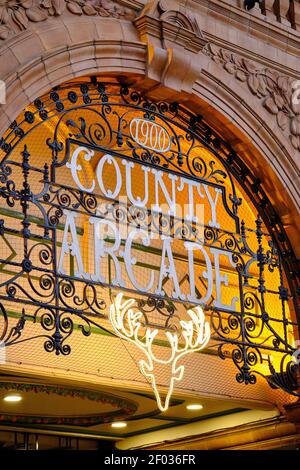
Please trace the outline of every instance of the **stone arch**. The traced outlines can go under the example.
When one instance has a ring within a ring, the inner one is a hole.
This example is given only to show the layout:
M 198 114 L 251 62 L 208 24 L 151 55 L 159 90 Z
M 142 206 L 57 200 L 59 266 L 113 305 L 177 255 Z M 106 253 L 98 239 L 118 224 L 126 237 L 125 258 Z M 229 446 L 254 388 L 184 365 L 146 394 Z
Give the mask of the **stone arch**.
M 81 102 L 78 101 L 79 95 L 77 91 L 79 89 L 81 93 L 80 97 L 85 105 L 87 106 L 87 111 L 94 98 L 91 99 L 89 98 L 96 95 L 96 99 L 101 106 L 110 108 L 110 98 L 112 98 L 112 105 L 116 104 L 118 108 L 122 106 L 118 100 L 114 102 L 115 96 L 118 96 L 118 92 L 111 92 L 113 86 L 118 88 L 120 92 L 119 94 L 119 98 L 125 97 L 125 104 L 131 107 L 133 105 L 134 110 L 129 112 L 138 112 L 138 108 L 141 102 L 144 109 L 139 110 L 142 114 L 143 118 L 149 115 L 148 110 L 148 104 L 145 104 L 144 96 L 136 92 L 136 87 L 132 88 L 121 85 L 121 86 L 117 83 L 113 84 L 111 83 L 107 84 L 103 84 L 101 77 L 98 82 L 95 76 L 94 79 L 89 81 L 86 77 L 82 83 L 80 79 L 75 81 L 77 82 L 68 84 L 64 83 L 62 87 L 58 87 L 56 91 L 52 91 L 49 97 L 49 93 L 42 98 L 43 103 L 40 101 L 35 102 L 33 106 L 28 109 L 26 113 L 22 112 L 17 122 L 21 124 L 19 128 L 14 127 L 13 131 L 11 131 L 11 135 L 7 141 L 7 159 L 13 162 L 13 158 L 9 157 L 15 155 L 17 159 L 14 163 L 17 163 L 20 156 L 22 158 L 24 170 L 24 176 L 23 185 L 25 189 L 27 186 L 27 176 L 26 166 L 28 162 L 30 156 L 31 165 L 36 165 L 30 168 L 37 170 L 41 164 L 41 169 L 44 174 L 44 183 L 49 181 L 49 168 L 43 159 L 45 156 L 44 151 L 40 149 L 36 152 L 37 151 L 30 152 L 30 143 L 34 144 L 41 142 L 45 145 L 45 149 L 48 144 L 48 152 L 50 147 L 53 152 L 49 152 L 50 161 L 50 166 L 52 166 L 53 171 L 51 171 L 50 186 L 55 183 L 59 181 L 55 177 L 56 172 L 54 168 L 57 162 L 59 167 L 63 159 L 66 164 L 70 155 L 69 150 L 70 149 L 69 144 L 63 145 L 64 140 L 57 139 L 58 134 L 55 129 L 54 133 L 52 134 L 53 138 L 41 139 L 42 134 L 37 134 L 36 138 L 31 134 L 31 139 L 27 148 L 24 144 L 23 137 L 24 137 L 30 134 L 26 130 L 27 122 L 29 125 L 34 124 L 34 128 L 39 128 L 40 130 L 40 125 L 52 117 L 57 118 L 57 112 L 65 114 L 65 116 L 68 116 L 67 120 L 64 124 L 64 131 L 63 133 L 66 137 L 66 143 L 69 138 L 73 139 L 74 138 L 79 139 L 84 136 L 91 136 L 95 135 L 95 142 L 92 137 L 89 144 L 94 143 L 98 140 L 99 150 L 102 145 L 101 152 L 105 147 L 105 133 L 100 131 L 97 138 L 96 133 L 90 132 L 92 127 L 85 126 L 87 121 L 88 123 L 88 119 L 86 119 L 84 114 L 77 120 L 82 123 L 82 126 L 76 124 L 77 119 L 72 120 L 72 116 L 68 115 L 68 106 L 67 101 L 72 109 L 72 105 L 76 114 L 80 106 Z M 217 151 L 222 147 L 226 149 L 221 158 L 221 162 L 228 162 L 224 165 L 224 169 L 228 168 L 230 173 L 232 172 L 232 175 L 238 175 L 233 171 L 235 167 L 230 165 L 231 157 L 234 153 L 231 148 L 227 147 L 227 142 L 224 142 L 224 147 L 220 140 L 214 133 L 211 129 L 205 127 L 195 116 L 187 112 L 186 108 L 170 106 L 166 103 L 154 103 L 153 101 L 152 105 L 157 107 L 155 108 L 160 112 L 157 114 L 162 115 L 165 111 L 163 110 L 170 110 L 169 121 L 172 126 L 178 120 L 179 124 L 186 123 L 186 127 L 182 127 L 183 133 L 182 137 L 188 140 L 188 136 L 191 135 L 194 130 L 198 128 L 199 132 L 205 142 L 210 142 L 213 150 L 213 147 Z M 133 133 L 127 134 L 128 140 L 122 137 L 122 131 L 120 132 L 122 119 L 118 120 L 113 117 L 116 126 L 114 134 L 118 136 L 117 140 L 113 139 L 114 144 L 111 148 L 114 153 L 118 154 L 118 147 L 122 147 L 126 141 L 125 147 L 132 137 L 134 142 L 138 142 L 138 134 Z M 188 162 L 187 167 L 188 170 L 185 174 L 193 175 L 197 177 L 197 163 L 195 166 L 192 162 L 198 159 L 201 160 L 201 152 L 198 151 L 199 145 L 195 146 L 197 147 L 196 153 L 190 152 L 190 147 L 188 143 L 187 147 L 188 151 L 185 151 L 186 160 L 184 161 Z M 208 175 L 208 181 L 211 174 L 217 174 L 217 171 L 213 170 L 214 165 L 214 161 L 208 161 L 207 164 L 203 163 L 203 165 L 199 162 L 198 167 L 202 174 L 202 168 L 204 168 L 204 175 L 206 175 L 206 168 L 208 169 L 208 173 L 210 172 L 209 168 L 211 168 L 213 172 Z M 256 221 L 257 215 L 257 211 L 255 210 L 252 212 L 251 210 L 251 219 L 255 224 L 257 228 L 257 236 L 258 242 L 260 245 L 259 236 L 259 228 L 261 225 L 261 220 L 259 217 Z M 233 205 L 232 216 L 235 212 L 234 207 L 237 207 L 242 199 L 240 201 L 239 197 L 236 197 L 236 193 L 233 189 L 232 192 L 228 192 L 229 198 L 232 202 Z M 24 257 L 22 263 L 23 268 L 30 272 L 33 265 L 27 255 L 28 251 L 24 249 Z M 240 177 L 237 180 L 245 190 L 245 192 L 241 192 L 241 196 L 248 194 L 251 198 L 252 194 L 253 193 L 248 191 L 249 184 L 247 182 L 245 185 L 240 181 Z M 180 149 L 177 153 L 178 157 L 177 159 L 179 168 L 181 166 L 183 161 L 182 156 L 184 153 L 180 151 L 184 148 L 181 144 L 177 147 Z M 44 193 L 38 191 L 39 195 L 37 196 L 36 203 L 39 197 L 45 201 L 49 201 L 48 197 L 45 197 L 48 192 L 48 183 L 43 187 L 47 188 Z M 243 162 L 238 161 L 238 166 L 242 171 L 240 171 L 238 176 L 247 170 L 241 163 Z M 21 148 L 18 149 L 14 146 L 16 137 L 20 139 L 21 144 Z M 166 154 L 170 150 L 170 161 L 172 161 L 176 152 L 171 149 L 167 148 Z M 125 120 L 123 122 L 128 123 L 124 126 L 127 127 L 127 131 L 124 133 L 128 132 L 128 127 L 127 124 L 133 122 L 126 114 Z M 38 224 L 42 230 L 47 227 L 47 231 L 50 226 L 47 221 L 43 224 Z M 181 141 L 181 134 L 176 132 L 175 134 L 175 138 L 174 142 L 178 142 Z M 65 151 L 66 159 L 63 158 L 61 161 L 58 156 L 58 152 Z M 24 227 L 26 226 L 26 222 L 28 219 L 26 210 L 24 211 Z M 280 292 L 285 296 L 287 291 L 282 284 Z M 7 167 L 6 171 L 3 166 L 3 175 L 9 175 L 10 170 Z M 97 125 L 100 121 L 101 124 L 101 116 L 99 112 L 96 119 Z M 264 317 L 268 322 L 268 313 L 262 310 Z M 93 95 L 88 92 L 89 87 L 86 85 L 90 81 L 89 85 L 92 89 Z M 220 245 L 229 249 L 230 245 L 227 246 L 226 241 L 224 246 L 223 241 Z M 55 241 L 56 239 L 58 243 L 55 242 L 53 246 L 59 245 L 59 238 L 54 238 Z M 66 129 L 70 127 L 77 130 L 70 132 Z M 57 222 L 53 225 L 56 225 L 60 219 L 60 215 L 58 213 L 57 218 Z M 52 111 L 49 111 L 48 104 L 51 101 L 51 107 Z M 33 112 L 35 107 L 35 112 L 39 117 L 36 119 Z M 26 122 L 24 128 L 22 123 L 23 121 L 23 115 Z M 64 206 L 65 204 L 64 199 L 61 199 L 61 205 Z M 50 126 L 45 125 L 53 132 L 54 128 Z M 63 122 L 58 115 L 58 121 L 59 123 Z M 92 178 L 96 177 L 95 176 L 94 172 L 91 172 Z M 77 209 L 78 209 L 77 203 L 72 206 Z M 255 264 L 259 258 L 253 258 Z M 28 196 L 32 197 L 32 193 L 27 192 Z M 176 112 L 180 109 L 182 110 L 182 114 Z M 222 171 L 219 170 L 218 175 L 222 175 Z M 261 210 L 262 205 L 259 205 L 259 213 Z M 132 149 L 134 146 L 129 145 L 128 148 Z M 72 87 L 76 88 L 76 91 L 71 90 Z M 112 116 L 116 115 L 113 113 L 108 112 Z M 81 133 L 77 134 L 77 133 L 81 128 Z M 8 146 L 12 141 L 12 147 Z M 192 169 L 192 168 L 196 169 L 195 174 Z M 243 227 L 245 223 L 241 223 L 241 227 Z M 66 351 L 67 355 L 69 350 L 67 347 Z M 248 217 L 243 216 L 245 221 Z M 67 207 L 70 207 L 69 203 L 67 202 Z M 153 160 L 154 167 L 156 164 L 154 160 Z M 134 92 L 132 93 L 130 92 L 130 88 Z M 98 205 L 94 204 L 94 209 Z M 241 233 L 245 233 L 242 228 Z M 95 122 L 92 118 L 92 123 L 96 123 Z M 136 118 L 137 114 L 134 114 L 135 119 Z M 152 142 L 152 133 L 150 139 Z M 239 157 L 236 156 L 236 162 Z M 152 120 L 149 118 L 148 123 Z M 117 143 L 117 147 L 113 146 Z M 150 156 L 150 160 L 152 163 L 152 159 Z M 251 177 L 250 181 L 254 181 Z M 272 214 L 272 210 L 268 212 Z M 272 246 L 271 242 L 268 246 Z M 246 276 L 248 277 L 246 268 Z M 75 273 L 75 277 L 79 276 Z M 276 300 L 280 302 L 280 298 Z M 62 216 L 64 211 L 61 211 Z M 3 145 L 2 147 L 4 150 L 5 148 Z M 104 158 L 108 157 L 106 154 Z M 184 278 L 186 274 L 184 271 Z M 88 128 L 87 132 L 84 131 Z M 66 184 L 66 179 L 65 182 L 62 184 Z M 103 78 L 103 82 L 106 80 Z M 127 97 L 131 97 L 128 100 Z M 131 129 L 131 123 L 129 128 Z M 185 133 L 186 137 L 183 137 Z M 160 161 L 159 157 L 157 161 Z M 76 167 L 76 161 L 75 163 L 75 169 Z M 77 169 L 81 169 L 78 166 Z M 11 185 L 8 183 L 8 187 Z M 33 230 L 32 233 L 36 233 Z M 256 252 L 260 254 L 260 251 Z M 79 265 L 78 261 L 77 259 L 78 267 Z M 14 292 L 9 290 L 8 292 Z M 178 135 L 178 140 L 176 137 Z M 110 143 L 110 138 L 108 140 Z M 135 153 L 133 155 L 137 156 Z M 102 189 L 100 183 L 99 185 Z M 68 223 L 66 225 L 68 228 Z M 253 234 L 253 229 L 251 231 Z M 285 232 L 283 230 L 282 234 Z M 59 263 L 60 267 L 62 265 Z M 209 139 L 206 138 L 209 136 Z M 144 149 L 141 150 L 144 152 Z M 56 215 L 53 217 L 56 218 Z M 250 254 L 253 255 L 253 252 Z M 58 151 L 56 154 L 56 150 Z M 98 173 L 96 170 L 96 174 Z M 13 175 L 11 178 L 13 179 Z M 65 238 L 63 235 L 63 239 Z M 70 202 L 71 205 L 71 199 Z M 52 220 L 51 223 L 52 226 Z
M 230 74 L 222 72 L 219 65 L 208 56 L 196 50 L 203 48 L 204 42 L 193 29 L 196 48 L 191 53 L 182 45 L 173 49 L 153 46 L 147 37 L 141 34 L 141 28 L 130 21 L 113 18 L 77 17 L 72 16 L 65 18 L 59 17 L 49 21 L 35 24 L 33 28 L 19 34 L 14 38 L 5 42 L 1 50 L 4 64 L 0 78 L 5 80 L 7 88 L 7 105 L 1 107 L 0 126 L 1 134 L 5 131 L 22 110 L 37 97 L 57 85 L 84 75 L 102 74 L 108 76 L 117 76 L 130 83 L 135 83 L 154 98 L 162 98 L 184 102 L 195 112 L 204 114 L 216 130 L 220 130 L 239 151 L 259 178 L 263 175 L 262 182 L 278 212 L 297 251 L 297 236 L 295 220 L 299 220 L 300 205 L 298 160 L 299 154 L 280 130 L 274 118 L 251 93 L 247 87 Z M 184 24 L 177 25 L 185 35 L 189 26 Z

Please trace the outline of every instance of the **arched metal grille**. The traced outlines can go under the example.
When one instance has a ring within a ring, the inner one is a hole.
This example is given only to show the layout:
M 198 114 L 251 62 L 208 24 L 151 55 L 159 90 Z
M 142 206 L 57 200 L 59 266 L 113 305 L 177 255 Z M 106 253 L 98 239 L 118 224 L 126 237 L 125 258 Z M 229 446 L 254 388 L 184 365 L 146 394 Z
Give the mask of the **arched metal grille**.
M 202 243 L 207 249 L 215 248 L 231 256 L 237 281 L 238 310 L 219 308 L 211 300 L 203 306 L 210 320 L 212 339 L 210 349 L 221 357 L 232 359 L 238 369 L 237 376 L 238 382 L 255 383 L 257 373 L 266 376 L 270 383 L 296 395 L 294 339 L 298 338 L 300 313 L 299 304 L 299 267 L 283 227 L 258 178 L 254 176 L 234 150 L 206 124 L 204 117 L 194 115 L 175 103 L 153 102 L 138 91 L 116 83 L 103 83 L 93 79 L 59 86 L 43 97 L 35 100 L 12 125 L 0 142 L 0 178 L 1 218 L 0 222 L 1 258 L 0 306 L 1 312 L 0 346 L 8 346 L 39 337 L 44 338 L 45 350 L 58 354 L 70 354 L 68 339 L 77 325 L 85 336 L 91 334 L 92 326 L 109 329 L 107 311 L 109 299 L 119 290 L 136 297 L 146 325 L 154 324 L 162 329 L 176 329 L 176 320 L 184 310 L 194 305 L 193 301 L 176 297 L 167 289 L 163 295 L 138 291 L 128 284 L 118 286 L 109 279 L 100 281 L 77 276 L 71 255 L 68 272 L 58 271 L 58 259 L 66 210 L 77 214 L 112 221 L 146 230 L 150 228 L 162 237 L 167 229 L 170 238 Z M 154 212 L 146 207 L 123 204 L 120 200 L 105 196 L 99 192 L 84 191 L 66 179 L 72 152 L 78 146 L 100 154 L 108 153 L 116 159 L 129 161 L 201 184 L 221 194 L 224 220 L 231 220 L 230 227 L 204 224 L 201 228 L 192 220 Z M 129 130 L 133 119 L 156 124 L 158 129 L 166 129 L 170 141 L 159 149 L 155 143 L 147 146 Z M 250 226 L 242 211 L 246 203 L 257 211 Z M 271 360 L 274 353 L 277 359 L 276 367 Z

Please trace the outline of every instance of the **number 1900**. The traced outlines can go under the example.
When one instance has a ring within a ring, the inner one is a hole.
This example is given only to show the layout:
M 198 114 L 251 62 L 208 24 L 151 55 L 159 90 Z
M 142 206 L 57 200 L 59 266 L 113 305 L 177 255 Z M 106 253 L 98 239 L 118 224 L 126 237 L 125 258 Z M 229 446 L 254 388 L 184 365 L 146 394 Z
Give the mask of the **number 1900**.
M 156 123 L 142 119 L 134 118 L 130 124 L 130 129 L 131 137 L 140 145 L 149 149 L 154 150 L 158 152 L 167 152 L 170 148 L 171 142 L 170 137 L 166 129 L 160 125 Z

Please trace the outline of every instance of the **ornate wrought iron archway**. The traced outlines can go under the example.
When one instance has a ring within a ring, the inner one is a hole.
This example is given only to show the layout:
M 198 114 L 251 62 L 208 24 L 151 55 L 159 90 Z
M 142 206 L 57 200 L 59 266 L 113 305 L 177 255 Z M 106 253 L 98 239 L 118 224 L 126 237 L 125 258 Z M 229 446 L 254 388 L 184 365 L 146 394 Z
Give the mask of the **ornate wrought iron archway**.
M 64 218 L 69 210 L 76 216 L 112 221 L 146 230 L 150 228 L 161 237 L 168 231 L 169 238 L 202 243 L 203 248 L 222 251 L 228 258 L 225 268 L 233 270 L 237 283 L 235 287 L 239 297 L 238 308 L 234 309 L 211 300 L 202 303 L 211 326 L 212 340 L 210 348 L 222 358 L 231 358 L 239 370 L 236 377 L 239 382 L 255 383 L 257 374 L 265 375 L 270 383 L 297 396 L 296 369 L 294 337 L 299 337 L 299 267 L 283 227 L 258 178 L 253 175 L 234 150 L 207 124 L 202 116 L 196 116 L 176 103 L 152 102 L 138 91 L 116 83 L 103 83 L 94 78 L 56 87 L 47 95 L 34 101 L 12 125 L 0 142 L 1 256 L 0 308 L 1 312 L 0 346 L 4 347 L 37 338 L 43 338 L 46 351 L 62 354 L 70 354 L 68 339 L 74 330 L 75 319 L 84 335 L 89 335 L 93 325 L 109 329 L 107 322 L 108 300 L 119 290 L 136 297 L 139 308 L 143 314 L 143 325 L 153 325 L 164 330 L 177 329 L 181 311 L 195 305 L 192 298 L 176 296 L 166 288 L 163 293 L 152 292 L 93 276 L 86 276 L 75 267 L 71 248 L 67 272 L 59 267 L 59 250 L 63 244 Z M 86 149 L 80 165 L 88 164 L 94 154 L 107 154 L 119 161 L 134 162 L 146 169 L 177 177 L 190 186 L 201 184 L 212 204 L 210 190 L 221 196 L 225 228 L 214 222 L 199 224 L 194 219 L 154 211 L 141 204 L 124 204 L 110 192 L 93 192 L 92 175 L 96 170 L 93 166 L 86 170 L 85 182 L 78 180 L 76 185 L 70 183 L 67 175 L 75 148 Z M 253 225 L 249 226 L 245 217 L 244 206 L 255 208 L 258 215 L 252 218 Z M 75 230 L 80 236 L 84 236 L 83 225 Z M 270 356 L 275 354 L 278 359 L 274 366 Z M 186 282 L 186 271 L 180 282 Z

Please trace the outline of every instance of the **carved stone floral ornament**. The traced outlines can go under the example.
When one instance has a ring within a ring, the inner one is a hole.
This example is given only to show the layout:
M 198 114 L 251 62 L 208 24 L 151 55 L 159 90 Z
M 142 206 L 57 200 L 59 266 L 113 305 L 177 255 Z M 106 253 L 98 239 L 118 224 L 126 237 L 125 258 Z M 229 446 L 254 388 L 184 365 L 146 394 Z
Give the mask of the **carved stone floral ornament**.
M 73 14 L 78 15 L 97 16 L 107 17 L 111 16 L 117 18 L 129 19 L 130 20 L 135 17 L 135 13 L 130 9 L 117 4 L 116 2 L 109 0 L 41 0 L 40 5 L 47 10 L 50 16 L 60 16 L 66 9 Z
M 291 77 L 281 74 L 275 70 L 268 68 L 260 68 L 253 62 L 209 43 L 205 48 L 204 52 L 210 56 L 215 62 L 221 65 L 229 74 L 234 75 L 236 79 L 246 84 L 251 92 L 261 100 L 262 104 L 271 114 L 275 116 L 279 127 L 289 138 L 294 148 L 300 151 L 300 105 L 297 100 L 293 99 L 295 96 L 294 91 L 295 79 Z
M 122 19 L 131 20 L 135 17 L 135 13 L 132 9 L 119 5 L 115 2 L 110 0 L 0 0 L 0 40 L 4 40 L 17 33 L 28 28 L 30 22 L 38 22 L 45 21 L 48 17 L 55 16 L 60 16 L 67 12 L 71 14 L 81 16 L 81 15 L 107 17 L 109 16 Z

